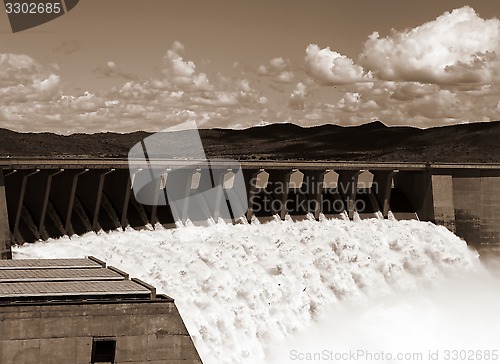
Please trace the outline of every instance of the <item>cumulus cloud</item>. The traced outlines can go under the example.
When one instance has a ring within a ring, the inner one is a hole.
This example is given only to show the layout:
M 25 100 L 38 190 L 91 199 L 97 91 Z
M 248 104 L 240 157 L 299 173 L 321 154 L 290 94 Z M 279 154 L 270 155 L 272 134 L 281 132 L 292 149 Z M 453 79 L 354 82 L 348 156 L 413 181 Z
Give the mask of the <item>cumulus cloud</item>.
M 425 127 L 475 121 L 498 120 L 500 90 L 500 19 L 482 19 L 469 5 L 443 14 L 435 19 L 417 27 L 401 31 L 395 30 L 383 38 L 377 31 L 369 36 L 356 62 L 351 59 L 332 50 L 312 44 L 307 47 L 305 61 L 306 71 L 319 85 L 336 85 L 344 94 L 338 102 L 327 103 L 308 110 L 307 118 L 314 121 L 330 119 L 335 122 L 351 124 L 363 123 L 373 119 L 379 119 L 390 125 L 410 125 Z
M 44 101 L 51 100 L 58 96 L 60 91 L 60 78 L 50 70 L 43 66 L 27 55 L 9 54 L 0 54 L 0 101 L 1 105 L 7 105 L 13 103 L 20 103 L 28 101 Z
M 295 75 L 292 69 L 291 61 L 282 57 L 277 57 L 270 60 L 267 64 L 263 64 L 259 66 L 257 71 L 258 75 L 263 76 L 270 76 L 275 81 L 281 83 L 292 83 L 295 78 Z
M 469 5 L 446 13 L 429 22 L 411 29 L 402 31 L 392 30 L 391 34 L 382 38 L 378 32 L 371 33 L 364 45 L 357 62 L 327 47 L 322 49 L 313 43 L 306 48 L 305 64 L 307 72 L 319 83 L 325 85 L 342 85 L 375 79 L 387 81 L 414 82 L 425 84 L 452 85 L 475 84 L 487 84 L 500 81 L 500 19 L 483 19 Z
M 193 120 L 203 127 L 214 127 L 249 126 L 258 123 L 267 112 L 267 98 L 255 89 L 252 81 L 247 78 L 223 76 L 217 77 L 212 81 L 205 73 L 199 72 L 194 61 L 186 59 L 184 46 L 176 41 L 162 59 L 162 68 L 154 78 L 128 80 L 122 86 L 94 93 L 86 92 L 82 95 L 72 96 L 61 93 L 59 76 L 51 72 L 29 57 L 22 55 L 0 55 L 0 119 L 2 127 L 23 131 L 55 131 L 61 133 L 107 131 L 127 131 L 140 130 L 156 131 L 189 120 Z M 110 61 L 97 72 L 106 77 L 123 77 L 124 75 L 115 62 Z
M 133 80 L 102 95 L 92 95 L 92 99 L 99 98 L 99 102 L 93 103 L 101 107 L 89 114 L 88 122 L 96 122 L 107 118 L 108 127 L 113 124 L 113 128 L 121 130 L 130 127 L 134 120 L 139 121 L 139 128 L 147 130 L 160 130 L 170 125 L 190 120 L 196 120 L 200 126 L 209 127 L 219 127 L 230 126 L 235 123 L 245 124 L 266 108 L 267 99 L 253 88 L 251 81 L 245 78 L 236 78 L 220 75 L 211 81 L 204 72 L 198 72 L 195 62 L 186 58 L 186 51 L 184 45 L 179 42 L 175 42 L 162 59 L 162 70 L 157 76 L 147 80 Z M 83 100 L 72 100 L 73 103 L 83 103 Z
M 347 91 L 337 103 L 325 104 L 315 110 L 315 118 L 325 120 L 329 118 L 344 124 L 361 124 L 376 119 L 381 120 L 387 125 L 408 125 L 420 127 L 427 127 L 479 121 L 498 120 L 498 101 L 500 97 L 500 86 L 494 86 L 480 87 L 475 90 L 458 91 L 453 88 L 447 89 L 431 84 L 420 84 L 413 82 L 404 82 L 384 81 L 363 84 L 364 87 L 350 87 L 351 91 Z
M 295 88 L 292 92 L 289 98 L 289 107 L 292 109 L 299 110 L 303 110 L 305 109 L 306 87 L 303 83 L 298 83 Z
M 386 37 L 381 37 L 376 31 L 369 37 L 360 56 L 360 64 L 374 73 L 379 79 L 399 81 L 412 81 L 426 83 L 446 84 L 465 83 L 490 83 L 499 80 L 500 70 L 499 54 L 500 50 L 500 21 L 496 19 L 483 20 L 469 5 L 443 14 L 434 20 L 412 29 L 404 31 L 394 31 Z
M 164 68 L 163 68 L 162 72 L 165 77 L 163 86 L 167 88 L 172 86 L 185 87 L 194 90 L 198 90 L 207 91 L 213 88 L 208 79 L 206 73 L 196 73 L 196 64 L 192 61 L 184 60 L 184 56 L 185 48 L 183 44 L 177 41 L 173 45 L 171 49 L 168 50 L 163 59 Z
M 289 61 L 288 61 L 281 57 L 277 57 L 272 59 L 266 64 L 260 65 L 258 69 L 259 74 L 264 75 L 274 75 L 284 71 L 288 70 L 289 66 Z
M 369 72 L 365 73 L 363 67 L 355 64 L 353 60 L 332 50 L 328 47 L 321 49 L 317 44 L 310 44 L 306 50 L 305 62 L 306 72 L 321 84 L 326 85 L 337 85 L 368 81 L 372 76 Z
M 63 95 L 60 77 L 54 68 L 44 66 L 27 55 L 0 54 L 0 126 L 21 130 L 51 130 L 59 132 L 128 131 L 140 129 L 154 131 L 189 120 L 196 120 L 201 127 L 244 127 L 270 122 L 292 122 L 305 125 L 332 123 L 344 125 L 359 124 L 378 119 L 389 125 L 409 125 L 425 127 L 475 121 L 498 120 L 500 113 L 500 21 L 496 19 L 483 20 L 468 6 L 441 15 L 434 20 L 412 29 L 401 31 L 394 30 L 388 35 L 372 34 L 365 43 L 358 58 L 354 60 L 331 49 L 312 44 L 307 47 L 303 67 L 299 67 L 284 57 L 274 57 L 256 68 L 236 63 L 227 73 L 215 75 L 205 72 L 189 55 L 182 43 L 176 41 L 159 61 L 162 66 L 155 76 L 147 79 L 128 75 L 112 60 L 96 70 L 99 76 L 125 78 L 123 84 L 108 90 L 73 96 Z
M 80 96 L 75 97 L 71 96 L 62 96 L 58 101 L 60 106 L 62 106 L 66 109 L 78 113 L 84 113 L 97 112 L 101 109 L 107 106 L 106 101 L 103 97 L 95 96 L 97 95 L 87 92 Z

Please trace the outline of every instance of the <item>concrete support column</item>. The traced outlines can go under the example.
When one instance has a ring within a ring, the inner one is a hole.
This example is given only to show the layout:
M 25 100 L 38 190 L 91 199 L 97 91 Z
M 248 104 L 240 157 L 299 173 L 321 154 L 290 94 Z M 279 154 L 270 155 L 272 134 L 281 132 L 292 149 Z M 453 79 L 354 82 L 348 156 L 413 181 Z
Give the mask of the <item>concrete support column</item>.
M 68 235 L 70 236 L 74 234 L 74 232 L 71 221 L 75 199 L 78 180 L 79 176 L 89 171 L 90 170 L 86 169 L 84 170 L 79 172 L 73 175 L 70 195 L 69 197 L 67 213 L 65 221 L 65 229 Z
M 453 180 L 452 175 L 432 175 L 432 189 L 434 220 L 436 224 L 445 226 L 452 232 L 456 232 L 455 217 L 455 213 L 453 197 Z
M 18 240 L 22 240 L 22 239 L 19 235 L 19 229 L 20 221 L 24 203 L 24 198 L 26 193 L 26 189 L 29 177 L 41 171 L 38 169 L 24 175 L 22 179 L 20 194 L 16 211 L 15 218 L 13 233 L 14 238 Z
M 188 219 L 189 198 L 191 194 L 191 189 L 192 177 L 195 171 L 191 169 L 177 169 L 179 170 L 174 170 L 168 173 L 167 181 L 165 190 L 167 195 L 168 202 L 172 212 L 174 219 L 184 223 Z
M 494 170 L 488 171 L 481 171 L 480 184 L 481 185 L 479 202 L 480 208 L 480 240 L 484 247 L 488 246 L 490 247 L 500 243 L 500 170 L 492 171 Z M 497 258 L 500 257 L 500 248 L 495 254 Z M 478 204 L 477 199 L 472 203 Z M 454 188 L 455 186 L 455 179 L 454 181 Z
M 213 210 L 213 218 L 216 223 L 219 218 L 227 219 L 231 217 L 230 216 L 226 202 L 225 192 L 223 188 L 225 174 L 229 173 L 227 169 L 212 169 L 211 171 L 213 183 L 214 189 L 215 187 L 214 193 Z
M 269 179 L 267 188 L 271 193 L 273 197 L 273 201 L 271 205 L 273 209 L 272 213 L 277 215 L 283 220 L 285 217 L 287 212 L 286 208 L 286 204 L 288 197 L 290 176 L 293 172 L 289 170 L 269 170 Z
M 46 188 L 49 175 L 54 171 L 46 170 L 40 170 L 40 172 L 30 176 L 28 180 L 24 195 L 23 205 L 21 215 L 21 225 L 19 229 L 20 236 L 22 236 L 23 240 L 30 241 L 41 239 L 40 228 L 41 224 L 40 217 L 42 213 L 44 199 L 46 194 Z M 29 171 L 23 171 L 23 173 L 29 173 Z M 22 185 L 22 179 L 19 184 Z
M 161 184 L 162 184 L 162 179 L 161 177 L 159 178 L 155 178 L 154 182 L 154 186 L 153 205 L 151 206 L 151 210 L 150 221 L 152 226 L 154 227 L 157 222 L 158 224 L 157 210 L 158 212 L 158 205 L 160 202 L 160 198 L 164 192 L 163 191 Z M 162 176 L 162 173 L 158 173 L 158 175 Z
M 190 190 L 187 203 L 188 209 L 188 213 L 187 217 L 192 221 L 198 221 L 204 223 L 209 219 L 214 220 L 214 211 L 213 209 L 216 203 L 216 197 L 217 193 L 215 193 L 212 172 L 210 169 L 197 169 L 192 175 L 191 183 L 194 184 L 199 176 L 199 182 L 197 187 Z M 195 187 L 193 184 L 191 187 Z
M 3 169 L 0 169 L 0 259 L 12 259 L 11 245 L 10 236 L 10 232 L 8 218 L 7 201 L 6 199 L 4 178 Z
M 302 187 L 302 189 L 307 195 L 309 200 L 314 202 L 313 210 L 312 213 L 317 221 L 322 210 L 323 198 L 323 186 L 324 178 L 327 172 L 328 171 L 316 170 L 303 170 L 304 176 Z
M 220 212 L 220 217 L 228 222 L 241 222 L 241 218 L 246 217 L 248 209 L 247 191 L 246 190 L 244 177 L 239 165 L 236 165 L 223 171 L 221 178 L 219 181 L 221 187 L 222 199 L 222 206 Z
M 397 170 L 375 170 L 370 172 L 372 172 L 374 176 L 373 179 L 372 189 L 376 196 L 381 212 L 386 219 L 390 208 L 389 202 L 390 202 L 392 183 L 394 174 L 398 172 Z
M 107 175 L 115 171 L 115 169 L 112 169 L 108 171 L 101 174 L 99 180 L 98 188 L 94 209 L 92 224 L 92 228 L 95 232 L 96 231 L 100 230 L 99 219 L 99 215 L 101 204 L 105 179 Z
M 126 218 L 128 212 L 123 210 L 128 208 L 128 198 L 125 203 L 126 195 L 130 193 L 130 185 L 128 185 L 130 177 L 130 172 L 125 169 L 117 169 L 112 173 L 106 175 L 103 188 L 101 206 L 100 221 L 101 227 L 107 230 L 114 230 L 121 227 L 125 227 L 129 224 Z M 125 221 L 122 220 L 125 216 Z
M 121 215 L 120 222 L 122 228 L 125 228 L 128 224 L 127 216 L 130 197 L 131 192 L 132 188 L 132 184 L 130 176 L 129 175 L 127 182 L 126 189 L 125 189 Z
M 411 207 L 416 212 L 418 219 L 426 221 L 434 221 L 432 191 L 431 174 L 428 172 L 416 172 L 400 171 L 394 178 L 395 187 L 399 189 L 411 203 Z
M 341 194 L 343 196 L 347 214 L 351 220 L 354 216 L 355 206 L 356 200 L 358 179 L 359 175 L 364 171 L 361 170 L 344 170 L 336 172 L 339 174 L 338 185 L 338 190 Z
M 455 223 L 455 213 L 453 197 L 453 179 L 451 174 L 442 172 L 439 174 L 434 174 L 430 171 L 420 172 L 402 172 L 397 173 L 394 179 L 396 187 L 402 190 L 410 201 L 415 209 L 420 220 L 429 221 L 446 226 L 450 231 L 455 232 L 456 228 Z
M 255 195 L 257 191 L 257 177 L 259 173 L 264 170 L 256 169 L 244 169 L 243 174 L 245 185 L 247 195 L 248 207 L 246 214 L 247 222 L 251 222 L 252 217 L 253 213 L 253 200 Z
M 46 231 L 45 226 L 45 221 L 49 202 L 50 192 L 52 184 L 52 178 L 56 175 L 60 174 L 65 170 L 63 169 L 59 169 L 61 170 L 55 172 L 48 175 L 46 185 L 44 197 L 40 216 L 39 223 L 39 233 L 42 237 L 43 239 L 47 240 L 49 237 Z
M 132 185 L 132 178 L 129 173 L 127 173 L 127 177 L 126 187 L 124 191 L 123 201 L 122 206 L 120 222 L 122 229 L 126 228 L 129 224 L 128 217 L 127 219 L 130 199 L 130 194 L 131 196 L 133 186 Z

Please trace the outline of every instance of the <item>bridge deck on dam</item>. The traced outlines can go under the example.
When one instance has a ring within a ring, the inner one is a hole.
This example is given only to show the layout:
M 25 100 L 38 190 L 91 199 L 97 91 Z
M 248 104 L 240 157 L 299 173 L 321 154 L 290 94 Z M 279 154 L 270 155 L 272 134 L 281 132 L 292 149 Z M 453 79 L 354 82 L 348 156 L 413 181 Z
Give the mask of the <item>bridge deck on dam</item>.
M 264 222 L 276 216 L 284 220 L 289 215 L 292 219 L 319 218 L 321 214 L 329 218 L 347 217 L 374 218 L 418 219 L 443 225 L 463 238 L 470 244 L 479 245 L 500 244 L 500 164 L 416 163 L 285 160 L 246 160 L 242 161 L 210 160 L 152 159 L 148 161 L 104 158 L 100 159 L 65 158 L 0 158 L 0 240 L 3 258 L 10 258 L 10 244 L 27 242 L 100 230 L 109 231 L 130 226 L 140 229 L 148 225 L 161 224 L 169 228 L 189 220 L 201 224 L 220 218 L 235 222 L 243 218 L 249 221 L 255 216 Z M 172 186 L 180 187 L 183 192 L 183 204 L 173 202 L 168 192 Z M 155 175 L 142 188 L 136 188 L 148 174 Z
M 280 169 L 292 168 L 309 170 L 325 169 L 353 169 L 410 170 L 442 169 L 493 170 L 500 170 L 500 163 L 446 163 L 414 162 L 376 162 L 345 161 L 283 160 L 258 160 L 252 161 L 236 161 L 242 168 L 247 169 L 257 168 Z M 131 160 L 120 158 L 115 159 L 105 158 L 96 159 L 46 158 L 0 158 L 0 168 L 5 169 L 54 169 L 65 168 L 70 169 L 87 168 L 97 169 L 120 168 L 139 167 L 145 165 L 144 160 Z M 149 159 L 146 166 L 153 168 L 169 168 L 182 167 L 188 165 L 196 168 L 211 167 L 226 167 L 234 165 L 235 161 L 211 159 L 207 160 L 179 159 Z

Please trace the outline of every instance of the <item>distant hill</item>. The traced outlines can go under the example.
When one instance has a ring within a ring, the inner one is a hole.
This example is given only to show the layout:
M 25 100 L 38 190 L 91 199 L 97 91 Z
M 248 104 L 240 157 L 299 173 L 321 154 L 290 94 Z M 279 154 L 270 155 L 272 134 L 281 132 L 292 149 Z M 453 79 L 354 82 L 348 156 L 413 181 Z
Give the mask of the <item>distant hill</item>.
M 376 161 L 387 162 L 500 163 L 500 121 L 449 126 L 422 130 L 410 127 L 388 127 L 380 122 L 374 122 L 354 127 L 343 127 L 335 125 L 327 125 L 305 128 L 292 124 L 274 124 L 242 130 L 220 129 L 203 129 L 199 131 L 208 158 L 230 158 L 242 160 L 276 159 Z M 126 134 L 109 133 L 60 135 L 49 133 L 21 133 L 0 129 L 0 158 L 9 155 L 13 157 L 124 158 L 133 145 L 152 133 L 138 132 Z

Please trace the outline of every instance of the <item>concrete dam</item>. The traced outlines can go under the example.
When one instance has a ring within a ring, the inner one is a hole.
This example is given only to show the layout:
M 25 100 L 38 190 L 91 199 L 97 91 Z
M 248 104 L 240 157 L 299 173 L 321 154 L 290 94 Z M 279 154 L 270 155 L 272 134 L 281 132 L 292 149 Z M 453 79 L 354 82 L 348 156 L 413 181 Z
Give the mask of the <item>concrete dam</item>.
M 11 243 L 31 242 L 92 231 L 109 231 L 130 226 L 137 229 L 158 224 L 168 227 L 173 227 L 190 219 L 194 224 L 206 224 L 211 218 L 214 222 L 221 218 L 237 223 L 254 219 L 265 221 L 278 217 L 282 219 L 320 218 L 321 214 L 328 218 L 378 218 L 417 219 L 443 225 L 474 246 L 492 246 L 500 243 L 500 164 L 459 164 L 278 161 L 242 161 L 237 165 L 229 161 L 192 161 L 188 164 L 174 160 L 155 160 L 146 167 L 123 159 L 18 159 L 4 158 L 0 163 L 0 238 L 2 258 L 11 258 Z M 173 185 L 180 187 L 186 198 L 182 205 L 169 203 L 166 190 Z M 134 188 L 142 175 L 154 175 L 140 190 Z M 140 194 L 146 191 L 154 200 L 143 202 Z M 202 192 L 214 187 L 219 187 L 216 194 L 208 195 Z M 222 206 L 227 206 L 226 215 L 222 213 Z M 197 212 L 188 215 L 189 210 Z

